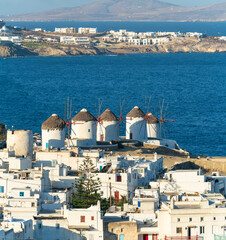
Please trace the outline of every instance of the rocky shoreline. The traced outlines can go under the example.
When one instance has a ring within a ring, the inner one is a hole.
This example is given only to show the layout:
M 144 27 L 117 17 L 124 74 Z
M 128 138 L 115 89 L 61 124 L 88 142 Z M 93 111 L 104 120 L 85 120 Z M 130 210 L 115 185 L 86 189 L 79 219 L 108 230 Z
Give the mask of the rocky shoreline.
M 169 43 L 154 45 L 145 46 L 123 45 L 111 45 L 107 47 L 95 46 L 97 47 L 84 47 L 76 45 L 50 44 L 43 44 L 27 45 L 25 44 L 17 45 L 9 43 L 9 44 L 0 45 L 0 57 L 3 58 L 11 57 L 34 56 L 76 56 L 93 55 L 112 54 L 119 55 L 123 54 L 146 53 L 222 53 L 226 52 L 226 41 L 215 40 L 213 39 L 191 40 L 186 40 L 182 39 L 180 40 L 170 41 Z

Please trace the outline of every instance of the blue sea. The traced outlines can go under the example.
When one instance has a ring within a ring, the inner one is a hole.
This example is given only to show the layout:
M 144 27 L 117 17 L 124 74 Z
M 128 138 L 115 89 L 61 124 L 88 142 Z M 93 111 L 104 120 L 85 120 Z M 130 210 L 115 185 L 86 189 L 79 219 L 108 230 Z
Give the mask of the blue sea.
M 150 105 L 148 110 L 160 118 L 159 103 L 165 102 L 163 112 L 166 118 L 176 120 L 175 122 L 168 122 L 165 128 L 166 138 L 175 139 L 181 147 L 195 154 L 202 154 L 210 156 L 226 156 L 226 119 L 226 54 L 217 53 L 213 54 L 196 53 L 192 54 L 183 53 L 171 54 L 131 54 L 119 56 L 112 55 L 73 57 L 31 57 L 0 59 L 0 122 L 4 122 L 9 128 L 13 125 L 15 129 L 30 129 L 34 132 L 41 132 L 41 124 L 53 113 L 57 113 L 64 119 L 64 104 L 68 96 L 73 100 L 73 116 L 83 108 L 87 108 L 92 114 L 97 115 L 98 99 L 103 99 L 102 110 L 109 108 L 118 116 L 120 112 L 120 99 L 125 99 L 124 110 L 126 115 L 136 104 L 147 112 L 147 106 L 144 99 L 151 97 Z M 121 134 L 125 134 L 124 125 L 121 130 Z

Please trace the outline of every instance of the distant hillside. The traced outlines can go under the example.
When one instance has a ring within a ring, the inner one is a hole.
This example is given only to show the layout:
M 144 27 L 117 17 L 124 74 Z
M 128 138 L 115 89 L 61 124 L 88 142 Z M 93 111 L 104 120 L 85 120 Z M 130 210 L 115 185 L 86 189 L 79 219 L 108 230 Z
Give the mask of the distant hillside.
M 163 2 L 156 0 L 108 0 L 104 1 L 95 2 L 77 7 L 71 8 L 65 8 L 55 9 L 43 12 L 29 14 L 10 16 L 12 17 L 1 17 L 5 20 L 24 21 L 226 21 L 226 2 L 210 6 L 198 7 L 184 7 Z

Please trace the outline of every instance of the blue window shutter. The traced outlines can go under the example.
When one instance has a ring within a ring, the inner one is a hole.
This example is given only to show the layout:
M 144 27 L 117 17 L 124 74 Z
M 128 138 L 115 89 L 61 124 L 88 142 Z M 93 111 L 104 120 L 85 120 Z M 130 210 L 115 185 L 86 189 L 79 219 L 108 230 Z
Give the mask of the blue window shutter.
M 138 203 L 138 207 L 141 207 L 141 204 L 139 200 Z

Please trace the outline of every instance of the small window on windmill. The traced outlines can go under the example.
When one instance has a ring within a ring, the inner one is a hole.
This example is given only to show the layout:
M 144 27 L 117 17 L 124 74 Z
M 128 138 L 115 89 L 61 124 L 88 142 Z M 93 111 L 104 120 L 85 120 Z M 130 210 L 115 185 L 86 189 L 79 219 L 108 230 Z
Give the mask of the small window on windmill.
M 55 167 L 57 162 L 56 160 L 52 160 L 52 167 Z

